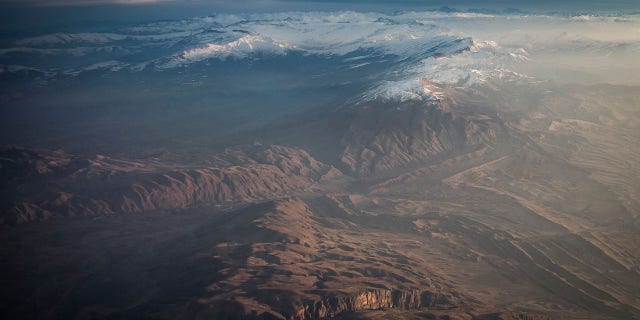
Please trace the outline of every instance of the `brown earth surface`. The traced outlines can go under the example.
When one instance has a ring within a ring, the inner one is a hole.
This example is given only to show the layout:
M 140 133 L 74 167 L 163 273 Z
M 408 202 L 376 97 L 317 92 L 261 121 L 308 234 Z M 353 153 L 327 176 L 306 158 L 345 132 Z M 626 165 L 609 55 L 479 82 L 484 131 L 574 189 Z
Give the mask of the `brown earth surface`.
M 634 87 L 556 87 L 546 84 L 522 86 L 508 83 L 490 83 L 473 89 L 443 88 L 444 98 L 437 102 L 358 105 L 334 110 L 261 132 L 262 144 L 231 146 L 221 152 L 163 153 L 144 158 L 126 159 L 103 155 L 83 156 L 54 151 L 7 146 L 0 151 L 2 182 L 0 263 L 3 270 L 0 311 L 7 318 L 104 319 L 326 319 L 640 319 L 640 146 L 640 103 Z M 342 117 L 330 131 L 317 130 L 332 117 Z

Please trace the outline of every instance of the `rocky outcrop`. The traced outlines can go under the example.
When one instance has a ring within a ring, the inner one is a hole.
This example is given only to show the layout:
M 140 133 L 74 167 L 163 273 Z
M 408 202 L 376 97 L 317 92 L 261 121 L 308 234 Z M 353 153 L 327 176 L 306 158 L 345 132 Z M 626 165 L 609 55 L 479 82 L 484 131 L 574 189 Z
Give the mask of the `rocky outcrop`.
M 478 315 L 473 317 L 472 320 L 552 320 L 552 318 L 546 315 L 541 314 L 537 314 L 525 312 L 500 312 L 498 313 L 493 313 Z
M 450 307 L 454 305 L 461 305 L 459 299 L 450 295 L 430 291 L 416 290 L 401 290 L 381 289 L 362 292 L 356 295 L 334 296 L 328 297 L 304 306 L 293 318 L 297 320 L 310 319 L 331 319 L 345 312 L 365 310 L 378 310 L 391 309 L 414 310 L 425 308 L 441 308 Z

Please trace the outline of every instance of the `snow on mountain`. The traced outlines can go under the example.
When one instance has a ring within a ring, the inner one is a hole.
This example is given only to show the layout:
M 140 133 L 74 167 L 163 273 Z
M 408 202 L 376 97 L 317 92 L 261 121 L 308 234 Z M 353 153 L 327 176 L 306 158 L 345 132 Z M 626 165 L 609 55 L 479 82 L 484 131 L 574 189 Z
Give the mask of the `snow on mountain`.
M 510 70 L 510 67 L 521 62 L 528 61 L 527 53 L 524 49 L 510 50 L 501 47 L 493 41 L 472 41 L 467 49 L 456 54 L 441 56 L 437 55 L 428 57 L 408 66 L 399 73 L 403 77 L 392 81 L 384 81 L 363 94 L 363 101 L 376 100 L 397 100 L 401 101 L 414 100 L 435 100 L 442 98 L 442 93 L 439 89 L 439 85 L 471 86 L 482 83 L 490 79 L 510 77 L 521 78 L 526 77 Z
M 637 17 L 587 17 L 505 15 L 495 16 L 475 13 L 411 12 L 392 14 L 345 12 L 301 12 L 295 13 L 230 14 L 157 22 L 102 32 L 54 33 L 14 40 L 10 46 L 0 47 L 0 69 L 10 72 L 6 66 L 20 65 L 45 72 L 49 76 L 74 76 L 86 71 L 117 72 L 138 72 L 142 70 L 163 70 L 188 67 L 208 60 L 224 61 L 230 59 L 237 60 L 268 56 L 283 56 L 292 52 L 330 58 L 343 57 L 347 68 L 362 68 L 374 62 L 383 62 L 388 67 L 385 75 L 375 77 L 376 81 L 363 95 L 364 99 L 434 99 L 433 91 L 421 85 L 422 78 L 440 84 L 471 86 L 495 77 L 514 76 L 518 74 L 511 68 L 532 59 L 532 53 L 542 52 L 569 51 L 601 56 L 623 52 L 623 59 L 640 52 L 640 42 L 637 35 L 624 35 L 614 32 L 619 24 L 640 24 Z M 532 26 L 525 34 L 517 27 L 525 22 Z M 589 31 L 589 36 L 581 36 L 580 30 Z
M 171 32 L 173 30 L 164 30 L 164 32 L 153 34 L 137 34 L 132 31 L 137 29 L 126 30 L 124 33 L 57 33 L 27 38 L 16 41 L 16 44 L 26 46 L 55 47 L 74 45 L 88 45 L 92 44 L 96 45 L 112 43 L 128 40 L 133 41 L 164 41 L 189 36 L 192 32 L 189 30 L 183 30 Z
M 286 43 L 277 41 L 269 37 L 248 35 L 236 40 L 223 44 L 219 44 L 209 43 L 204 46 L 183 51 L 176 60 L 174 60 L 163 67 L 175 67 L 181 64 L 187 64 L 213 58 L 224 59 L 231 57 L 238 59 L 247 58 L 250 54 L 260 52 L 271 54 L 284 55 L 288 50 L 293 48 Z
M 0 48 L 0 59 L 17 52 L 28 52 L 46 55 L 90 55 L 96 52 L 109 52 L 97 48 L 122 48 L 123 53 L 116 53 L 104 60 L 121 60 L 125 62 L 130 54 L 150 53 L 159 47 L 170 48 L 172 52 L 153 62 L 162 66 L 183 66 L 187 64 L 213 58 L 225 60 L 230 57 L 241 59 L 249 57 L 253 53 L 285 54 L 289 49 L 316 55 L 345 55 L 358 50 L 369 50 L 381 55 L 392 55 L 402 59 L 452 53 L 447 50 L 463 50 L 466 42 L 456 35 L 447 33 L 447 29 L 421 23 L 398 16 L 389 17 L 369 13 L 339 12 L 330 14 L 322 13 L 287 13 L 238 16 L 234 15 L 224 15 L 167 22 L 154 23 L 106 33 L 60 33 L 48 34 L 16 40 L 13 47 Z M 460 41 L 460 48 L 455 48 L 449 44 L 454 41 Z M 74 68 L 82 67 L 78 65 L 68 65 Z M 169 59 L 175 62 L 167 64 Z
M 445 30 L 408 21 L 397 22 L 387 17 L 381 17 L 377 14 L 369 14 L 346 12 L 327 15 L 316 13 L 294 14 L 300 18 L 292 18 L 288 15 L 258 16 L 239 20 L 215 30 L 220 35 L 237 35 L 242 32 L 241 37 L 227 37 L 222 41 L 210 41 L 199 36 L 195 42 L 198 46 L 189 48 L 175 55 L 170 66 L 184 65 L 210 58 L 226 59 L 230 57 L 242 59 L 247 57 L 252 53 L 263 53 L 281 55 L 293 50 L 308 54 L 326 56 L 341 56 L 360 50 L 374 52 L 379 55 L 392 55 L 400 59 L 404 59 L 428 55 L 452 53 L 446 50 L 464 50 L 465 43 L 460 43 L 458 48 L 453 48 L 450 43 L 456 41 L 465 42 L 455 35 L 446 34 Z M 219 20 L 229 22 L 232 18 L 221 16 Z M 221 24 L 212 19 L 212 23 Z

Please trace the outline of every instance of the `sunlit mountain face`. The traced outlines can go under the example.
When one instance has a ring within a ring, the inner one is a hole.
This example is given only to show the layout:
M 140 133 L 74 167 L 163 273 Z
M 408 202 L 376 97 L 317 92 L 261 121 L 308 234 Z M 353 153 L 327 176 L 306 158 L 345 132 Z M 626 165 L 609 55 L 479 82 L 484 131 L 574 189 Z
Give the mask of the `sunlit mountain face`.
M 507 2 L 435 5 L 406 1 L 399 4 L 269 1 L 249 5 L 241 1 L 198 6 L 160 3 L 128 6 L 73 6 L 79 3 L 12 5 L 0 36 L 0 264 L 3 271 L 0 312 L 7 319 L 617 319 L 640 319 L 640 59 L 640 8 L 621 0 L 604 9 L 597 4 L 562 2 L 551 8 Z

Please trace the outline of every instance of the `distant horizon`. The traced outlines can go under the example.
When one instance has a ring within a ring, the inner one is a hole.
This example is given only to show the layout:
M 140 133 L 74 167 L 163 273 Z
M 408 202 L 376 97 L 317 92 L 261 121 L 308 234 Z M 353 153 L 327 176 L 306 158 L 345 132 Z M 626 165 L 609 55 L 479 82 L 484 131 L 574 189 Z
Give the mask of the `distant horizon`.
M 593 1 L 589 2 L 569 0 L 536 2 L 511 0 L 485 1 L 464 0 L 452 1 L 436 0 L 370 1 L 352 0 L 341 2 L 330 0 L 267 0 L 249 1 L 245 0 L 223 1 L 129 0 L 0 0 L 0 19 L 2 23 L 0 29 L 5 36 L 15 33 L 37 32 L 42 29 L 59 28 L 61 33 L 79 26 L 99 26 L 130 25 L 159 20 L 185 19 L 189 17 L 213 15 L 220 13 L 248 13 L 334 11 L 379 12 L 385 13 L 413 11 L 453 10 L 462 12 L 509 13 L 520 12 L 524 14 L 595 15 L 633 15 L 640 14 L 640 6 L 635 0 L 621 0 L 602 2 Z M 0 44 L 4 35 L 0 34 Z
M 299 8 L 326 7 L 358 8 L 367 7 L 383 7 L 398 6 L 402 8 L 419 8 L 448 7 L 460 9 L 485 8 L 525 8 L 530 9 L 537 8 L 543 11 L 554 11 L 560 8 L 567 9 L 571 8 L 585 10 L 640 10 L 640 4 L 634 0 L 590 1 L 568 0 L 543 0 L 539 1 L 519 0 L 397 0 L 372 1 L 368 0 L 348 0 L 344 1 L 328 0 L 239 0 L 235 1 L 221 0 L 0 0 L 0 5 L 5 6 L 24 7 L 75 7 L 98 6 L 131 6 L 164 4 L 165 5 L 190 5 L 242 9 L 250 11 L 256 8 L 264 8 L 271 5 L 276 9 L 283 7 Z

